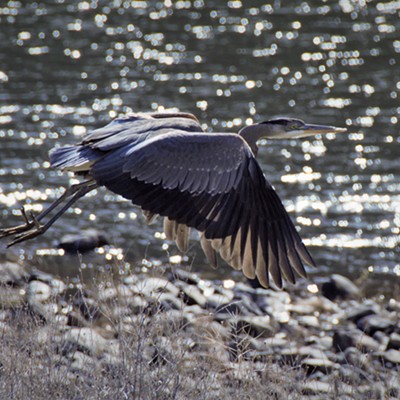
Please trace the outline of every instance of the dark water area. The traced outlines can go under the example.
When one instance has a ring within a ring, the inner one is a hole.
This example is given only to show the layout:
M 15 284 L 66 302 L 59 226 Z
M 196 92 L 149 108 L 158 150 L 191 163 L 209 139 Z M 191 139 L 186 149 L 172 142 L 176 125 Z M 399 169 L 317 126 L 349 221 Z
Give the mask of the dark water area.
M 309 140 L 269 142 L 259 150 L 259 158 L 267 177 L 275 187 L 319 266 L 318 270 L 311 271 L 312 279 L 335 272 L 356 278 L 365 275 L 371 290 L 379 292 L 400 280 L 399 240 L 400 224 L 399 142 L 400 48 L 400 2 L 396 1 L 206 1 L 54 1 L 45 0 L 38 2 L 12 1 L 0 2 L 0 211 L 2 227 L 20 223 L 19 206 L 25 203 L 33 212 L 39 212 L 61 194 L 64 187 L 74 182 L 72 177 L 49 168 L 48 151 L 55 146 L 74 143 L 85 133 L 105 124 L 118 115 L 134 111 L 179 110 L 195 113 L 207 131 L 236 131 L 246 124 L 280 115 L 296 116 L 309 122 L 347 127 L 348 133 Z M 209 278 L 239 278 L 231 269 L 210 270 L 195 240 L 188 254 L 181 258 L 176 248 L 163 239 L 161 223 L 148 228 L 137 207 L 105 190 L 99 190 L 80 201 L 43 236 L 7 250 L 5 240 L 0 245 L 2 258 L 13 256 L 31 260 L 43 269 L 66 275 L 75 275 L 81 262 L 84 267 L 119 263 L 123 267 L 152 266 L 167 262 L 191 265 Z M 63 235 L 94 227 L 107 234 L 113 247 L 78 260 L 51 251 Z

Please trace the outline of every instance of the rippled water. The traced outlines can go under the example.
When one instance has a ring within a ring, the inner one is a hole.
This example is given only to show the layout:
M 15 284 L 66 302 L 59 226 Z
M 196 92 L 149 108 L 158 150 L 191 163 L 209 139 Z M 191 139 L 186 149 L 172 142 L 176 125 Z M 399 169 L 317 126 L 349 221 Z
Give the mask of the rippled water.
M 400 185 L 399 181 L 400 1 L 247 1 L 68 1 L 64 0 L 33 2 L 9 1 L 0 4 L 0 210 L 3 227 L 19 223 L 18 206 L 25 203 L 37 212 L 55 199 L 72 178 L 50 169 L 46 154 L 55 144 L 72 144 L 87 131 L 103 125 L 119 114 L 134 111 L 177 109 L 195 113 L 208 130 L 237 130 L 245 124 L 279 115 L 296 116 L 312 123 L 323 123 L 348 127 L 348 133 L 314 140 L 267 142 L 259 154 L 266 175 L 276 188 L 320 267 L 318 273 L 339 272 L 356 277 L 368 270 L 370 279 L 379 275 L 391 282 L 399 276 Z M 106 254 L 106 260 L 123 259 L 132 264 L 153 265 L 156 260 L 179 262 L 178 251 L 163 240 L 160 224 L 148 229 L 137 210 L 128 202 L 101 189 L 96 195 L 83 199 L 45 235 L 8 251 L 23 257 L 38 257 L 40 264 L 59 269 L 67 264 L 76 267 L 77 261 L 58 256 L 42 257 L 65 234 L 91 227 L 106 231 L 117 250 Z M 204 258 L 194 241 L 193 247 L 183 261 L 203 269 Z

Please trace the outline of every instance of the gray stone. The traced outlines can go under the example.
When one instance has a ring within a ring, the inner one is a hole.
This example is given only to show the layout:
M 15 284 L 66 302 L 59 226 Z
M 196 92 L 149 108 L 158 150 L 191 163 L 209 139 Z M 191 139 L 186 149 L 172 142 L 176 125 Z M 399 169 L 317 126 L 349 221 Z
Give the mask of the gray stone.
M 318 358 L 316 359 L 322 358 L 326 358 L 326 353 L 323 349 L 313 346 L 301 346 L 298 351 L 300 355 L 304 357 L 305 358 Z
M 238 298 L 235 297 L 233 301 L 238 303 L 239 306 L 241 311 L 239 312 L 243 315 L 247 315 L 251 316 L 255 315 L 260 316 L 265 316 L 266 313 L 261 310 L 257 304 L 250 295 L 246 294 L 244 294 Z
M 306 371 L 308 375 L 314 374 L 314 373 L 318 371 L 323 373 L 326 374 L 330 374 L 333 370 L 338 368 L 338 365 L 326 358 L 306 358 L 306 359 L 302 361 L 301 365 Z
M 334 332 L 333 337 L 333 348 L 337 351 L 342 352 L 349 347 L 353 347 L 355 343 L 354 332 L 344 329 L 339 329 Z
M 66 285 L 63 281 L 59 279 L 54 278 L 49 282 L 48 283 L 51 288 L 51 292 L 52 296 L 56 296 L 61 294 L 65 291 L 67 286 Z
M 302 393 L 306 395 L 312 395 L 316 394 L 320 395 L 323 394 L 328 394 L 333 392 L 334 388 L 332 384 L 315 380 L 309 380 L 311 381 L 306 381 L 302 386 Z
M 391 298 L 388 303 L 387 306 L 387 310 L 395 312 L 400 313 L 400 300 L 397 300 L 393 298 Z
M 28 303 L 35 301 L 38 302 L 44 302 L 48 300 L 49 300 L 52 295 L 52 291 L 50 286 L 46 283 L 40 281 L 34 280 L 28 284 L 27 293 L 27 297 Z
M 389 342 L 389 336 L 383 332 L 381 331 L 376 331 L 373 335 L 373 339 L 377 341 L 380 344 L 382 348 L 386 348 Z
M 357 327 L 362 331 L 371 336 L 378 331 L 382 331 L 386 333 L 391 333 L 394 329 L 395 325 L 390 319 L 377 315 L 367 315 L 356 322 Z
M 330 277 L 329 281 L 324 283 L 321 288 L 322 294 L 330 300 L 334 300 L 340 298 L 348 299 L 350 298 L 357 299 L 361 297 L 361 293 L 359 288 L 348 278 L 338 274 L 335 274 Z
M 346 360 L 343 360 L 341 367 L 340 365 L 339 375 L 342 381 L 345 381 L 349 383 L 354 384 L 358 383 L 360 378 L 360 370 L 353 365 L 346 364 Z
M 310 359 L 327 359 L 323 350 L 317 348 L 312 346 L 300 346 L 296 343 L 292 342 L 286 346 L 286 347 L 279 351 L 281 358 L 282 362 L 286 364 L 287 363 L 291 365 L 299 365 L 303 360 Z
M 372 302 L 366 302 L 364 303 L 356 306 L 349 309 L 346 314 L 346 318 L 351 321 L 356 322 L 360 319 L 368 315 L 370 315 L 379 313 L 379 307 L 376 303 Z
M 15 286 L 8 286 L 10 285 L 4 286 L 0 285 L 0 311 L 9 308 L 14 309 L 22 306 L 25 301 L 23 293 L 19 287 Z
M 192 285 L 196 285 L 198 284 L 200 280 L 199 276 L 182 268 L 175 268 L 171 274 L 171 282 L 180 281 L 183 283 Z
M 198 287 L 194 285 L 189 285 L 183 284 L 185 285 L 181 285 L 181 290 L 184 295 L 183 296 L 183 301 L 189 305 L 198 305 L 201 307 L 205 307 L 207 300 L 206 298 Z
M 172 283 L 166 279 L 162 277 L 151 277 L 139 282 L 135 286 L 136 291 L 132 288 L 130 289 L 135 291 L 139 294 L 143 294 L 150 297 L 156 297 L 158 293 L 169 292 L 177 296 L 179 293 L 179 289 Z
M 68 234 L 62 237 L 61 241 L 59 243 L 57 247 L 63 249 L 67 253 L 84 253 L 92 250 L 99 247 L 109 244 L 109 242 L 105 235 L 95 229 L 88 229 L 84 230 L 77 234 Z
M 169 310 L 161 314 L 157 315 L 157 322 L 158 330 L 165 336 L 169 336 L 174 335 L 174 333 L 178 331 L 188 324 L 188 319 L 185 313 L 181 310 Z
M 128 300 L 128 307 L 131 313 L 137 314 L 143 312 L 145 308 L 149 305 L 149 302 L 141 296 L 137 295 L 138 296 L 134 296 Z
M 309 304 L 304 304 L 298 303 L 296 304 L 289 304 L 287 307 L 288 311 L 289 311 L 296 314 L 307 315 L 312 314 L 315 312 L 315 308 L 314 306 Z
M 307 327 L 320 328 L 320 324 L 318 318 L 314 316 L 310 315 L 302 315 L 301 317 L 300 315 L 297 319 L 299 323 L 300 324 Z
M 396 332 L 394 332 L 390 334 L 388 343 L 387 348 L 390 349 L 400 350 L 400 334 Z
M 354 366 L 359 369 L 366 370 L 370 370 L 374 371 L 374 367 L 371 364 L 371 355 L 369 354 L 365 354 L 361 353 L 361 351 L 354 347 L 349 347 L 344 351 L 343 356 L 343 363 Z
M 78 293 L 78 294 L 75 300 L 75 303 L 81 313 L 82 313 L 83 317 L 90 321 L 97 319 L 102 316 L 101 310 L 100 310 L 98 302 L 96 301 L 92 298 Z
M 263 347 L 272 348 L 270 347 L 276 348 L 276 347 L 280 348 L 284 348 L 288 346 L 288 341 L 282 333 L 278 333 L 273 336 L 274 337 L 264 339 L 263 342 Z
M 28 277 L 27 273 L 23 267 L 17 263 L 12 262 L 8 262 L 0 263 L 0 285 L 5 285 L 14 286 L 19 285 L 26 281 Z
M 178 310 L 182 309 L 183 305 L 183 304 L 182 300 L 175 296 L 174 294 L 170 293 L 160 293 L 157 298 L 158 301 L 162 309 L 167 310 Z
M 232 301 L 233 297 L 233 292 L 231 297 L 225 294 L 219 293 L 214 293 L 206 297 L 207 301 L 206 306 L 207 309 L 220 309 L 226 306 L 227 305 Z
M 377 351 L 385 347 L 385 345 L 381 345 L 380 343 L 373 338 L 361 332 L 357 335 L 355 337 L 355 346 L 361 351 L 366 353 L 371 352 Z
M 71 360 L 70 367 L 72 371 L 76 371 L 80 372 L 81 371 L 91 373 L 100 366 L 97 360 L 90 356 L 86 354 L 79 351 L 74 351 L 71 355 Z
M 393 364 L 400 364 L 400 351 L 392 349 L 390 349 L 380 354 L 381 356 L 384 360 Z
M 65 332 L 63 339 L 66 343 L 70 343 L 76 346 L 79 350 L 92 355 L 100 356 L 109 346 L 109 341 L 104 338 L 93 329 L 85 327 L 83 328 L 72 328 Z
M 51 295 L 56 296 L 62 293 L 66 290 L 67 287 L 65 283 L 61 280 L 56 278 L 52 275 L 48 273 L 43 272 L 36 269 L 33 269 L 29 278 L 30 282 L 39 282 L 37 281 L 47 284 L 51 289 Z
M 266 316 L 248 316 L 240 317 L 236 320 L 237 328 L 239 332 L 245 332 L 251 336 L 256 337 L 268 337 L 272 335 L 277 329 L 276 324 L 272 321 L 270 317 L 265 315 Z

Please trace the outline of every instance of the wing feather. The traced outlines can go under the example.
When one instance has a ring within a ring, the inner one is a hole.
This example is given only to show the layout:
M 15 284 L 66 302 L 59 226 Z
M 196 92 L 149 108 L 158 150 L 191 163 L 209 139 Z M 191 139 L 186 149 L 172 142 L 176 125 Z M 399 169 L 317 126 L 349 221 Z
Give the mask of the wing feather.
M 160 116 L 159 124 L 154 125 L 155 118 L 146 117 L 144 121 L 139 118 L 129 122 L 131 135 L 140 135 L 128 142 L 128 133 L 118 125 L 89 135 L 84 145 L 105 151 L 90 167 L 90 174 L 98 183 L 123 196 L 139 206 L 149 214 L 158 214 L 164 217 L 164 228 L 167 237 L 177 242 L 179 248 L 186 251 L 188 247 L 189 228 L 200 230 L 202 247 L 210 263 L 215 267 L 217 263 L 216 252 L 234 268 L 242 270 L 245 276 L 252 278 L 257 277 L 263 286 L 269 286 L 271 279 L 281 288 L 283 279 L 295 283 L 295 273 L 301 276 L 307 275 L 303 264 L 315 265 L 275 191 L 265 178 L 250 148 L 238 134 L 210 134 L 196 131 L 196 120 L 185 127 L 181 122 L 174 125 L 172 120 L 168 128 Z M 117 135 L 124 143 L 117 148 Z M 74 158 L 82 163 L 82 158 L 78 153 Z M 88 158 L 95 154 L 88 151 Z

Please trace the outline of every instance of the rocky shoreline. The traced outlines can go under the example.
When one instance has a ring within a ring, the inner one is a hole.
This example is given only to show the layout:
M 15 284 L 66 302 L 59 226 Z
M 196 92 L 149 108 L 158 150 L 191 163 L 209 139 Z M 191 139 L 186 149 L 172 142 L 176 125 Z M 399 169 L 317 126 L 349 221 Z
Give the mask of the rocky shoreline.
M 400 399 L 400 302 L 398 297 L 380 301 L 362 298 L 358 288 L 345 278 L 337 275 L 327 280 L 321 288 L 307 283 L 282 291 L 268 290 L 229 280 L 219 283 L 205 280 L 182 269 L 155 271 L 146 274 L 104 275 L 93 285 L 69 284 L 54 276 L 10 262 L 0 264 L 0 398 L 39 398 L 103 399 L 117 398 L 172 399 L 260 398 L 289 399 Z

